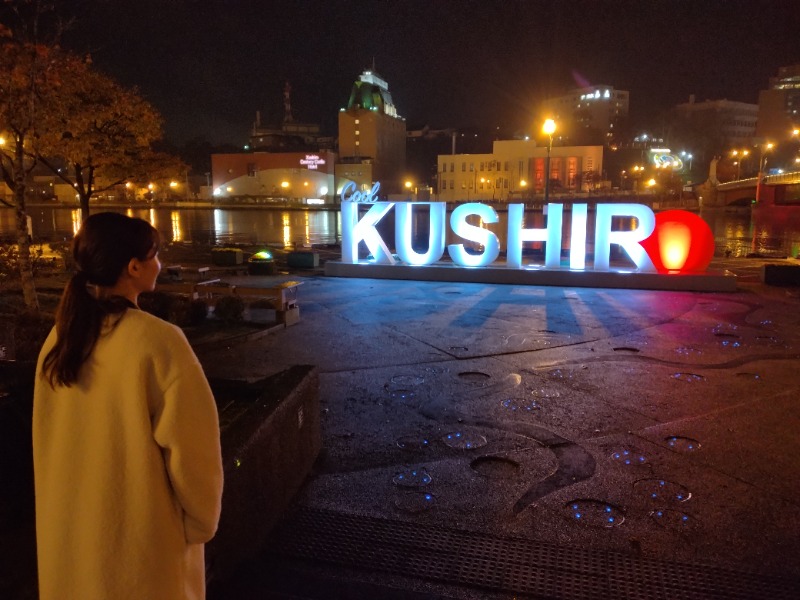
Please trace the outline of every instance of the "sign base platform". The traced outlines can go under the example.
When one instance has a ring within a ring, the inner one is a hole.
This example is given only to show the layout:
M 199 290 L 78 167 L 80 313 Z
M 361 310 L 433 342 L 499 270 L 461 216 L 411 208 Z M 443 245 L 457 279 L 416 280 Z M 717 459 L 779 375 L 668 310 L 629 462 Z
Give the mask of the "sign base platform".
M 536 266 L 520 268 L 509 268 L 500 263 L 485 267 L 465 267 L 443 262 L 420 266 L 400 264 L 388 265 L 364 261 L 354 264 L 328 260 L 325 264 L 325 275 L 336 277 L 452 282 L 599 288 L 639 289 L 648 290 L 711 292 L 735 292 L 737 288 L 737 277 L 729 271 L 707 272 L 699 274 L 664 274 L 617 270 L 611 271 L 552 269 Z

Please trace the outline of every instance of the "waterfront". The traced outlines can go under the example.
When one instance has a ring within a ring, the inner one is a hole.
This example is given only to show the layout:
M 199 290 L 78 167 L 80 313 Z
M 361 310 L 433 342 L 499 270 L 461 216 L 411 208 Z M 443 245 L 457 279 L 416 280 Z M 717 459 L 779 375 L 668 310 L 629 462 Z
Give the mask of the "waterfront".
M 93 210 L 114 210 L 151 221 L 167 242 L 191 242 L 209 244 L 244 243 L 284 247 L 338 244 L 341 239 L 341 214 L 335 210 L 291 210 L 255 208 L 134 208 L 121 207 L 113 209 L 97 207 Z M 710 226 L 714 234 L 717 256 L 743 257 L 753 253 L 770 256 L 797 256 L 800 251 L 800 207 L 775 207 L 767 209 L 704 209 L 699 213 Z M 80 214 L 77 209 L 66 207 L 35 206 L 30 208 L 34 241 L 68 241 L 80 225 Z M 14 210 L 3 207 L 0 211 L 0 240 L 13 240 Z M 500 222 L 487 226 L 500 237 L 501 247 L 505 247 L 507 213 L 500 211 Z M 415 237 L 424 246 L 427 238 L 426 219 L 417 218 Z M 570 212 L 564 214 L 564 247 L 568 247 Z M 541 213 L 532 213 L 528 226 L 544 226 Z M 449 232 L 448 243 L 455 241 Z M 391 227 L 391 218 L 386 223 Z

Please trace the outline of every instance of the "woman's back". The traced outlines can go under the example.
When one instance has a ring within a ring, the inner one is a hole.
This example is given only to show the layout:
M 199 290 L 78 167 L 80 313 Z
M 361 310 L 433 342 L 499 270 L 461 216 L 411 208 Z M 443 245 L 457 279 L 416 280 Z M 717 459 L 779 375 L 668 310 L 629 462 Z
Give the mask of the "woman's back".
M 55 342 L 55 329 L 43 347 L 38 366 L 34 402 L 33 437 L 41 598 L 203 598 L 203 544 L 213 536 L 219 516 L 222 482 L 217 414 L 213 398 L 200 366 L 180 329 L 133 308 L 120 315 L 109 315 L 91 355 L 81 367 L 79 379 L 70 386 L 52 385 L 41 376 L 43 359 Z

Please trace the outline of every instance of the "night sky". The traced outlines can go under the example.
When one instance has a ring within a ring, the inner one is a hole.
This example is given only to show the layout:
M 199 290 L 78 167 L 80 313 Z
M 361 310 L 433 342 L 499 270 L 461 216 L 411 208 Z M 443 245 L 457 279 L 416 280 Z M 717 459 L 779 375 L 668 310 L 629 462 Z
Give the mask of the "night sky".
M 724 98 L 753 103 L 780 66 L 800 63 L 800 3 L 796 0 L 549 1 L 497 0 L 295 1 L 195 0 L 77 0 L 76 21 L 63 42 L 73 50 L 91 53 L 95 65 L 127 85 L 134 85 L 163 113 L 167 140 L 178 144 L 201 136 L 214 143 L 245 143 L 257 109 L 264 120 L 279 123 L 283 115 L 282 92 L 285 81 L 291 82 L 295 120 L 320 123 L 325 133 L 335 136 L 337 111 L 345 104 L 356 77 L 375 60 L 376 70 L 387 80 L 399 113 L 407 119 L 407 128 L 500 127 L 507 131 L 531 130 L 538 101 L 585 84 L 607 84 L 630 92 L 631 119 L 644 125 L 661 111 L 696 95 L 697 100 Z

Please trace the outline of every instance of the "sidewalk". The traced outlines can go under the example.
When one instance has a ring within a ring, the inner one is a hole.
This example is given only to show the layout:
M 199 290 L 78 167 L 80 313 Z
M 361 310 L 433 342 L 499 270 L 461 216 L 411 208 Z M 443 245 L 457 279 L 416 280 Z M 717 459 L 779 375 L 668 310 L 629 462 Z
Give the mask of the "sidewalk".
M 514 596 L 560 598 L 800 598 L 800 409 L 795 368 L 800 358 L 800 300 L 797 289 L 760 286 L 755 262 L 738 260 L 743 285 L 733 294 L 430 283 L 326 278 L 307 278 L 300 294 L 301 323 L 251 343 L 202 350 L 201 359 L 210 376 L 257 378 L 296 364 L 315 364 L 320 368 L 323 415 L 323 454 L 284 525 L 234 579 L 212 587 L 210 598 L 504 598 Z
M 795 369 L 800 357 L 800 289 L 760 285 L 760 262 L 740 259 L 716 263 L 740 274 L 740 291 L 732 294 L 433 283 L 307 277 L 299 295 L 301 322 L 258 338 L 197 348 L 208 377 L 258 379 L 297 364 L 316 364 L 320 371 L 324 451 L 290 512 L 259 553 L 244 563 L 235 577 L 211 585 L 209 600 L 288 599 L 403 600 L 533 598 L 743 598 L 800 598 L 800 406 Z M 26 537 L 25 543 L 1 549 L 21 582 L 28 580 L 34 550 Z M 244 277 L 236 285 L 261 285 L 276 278 Z

